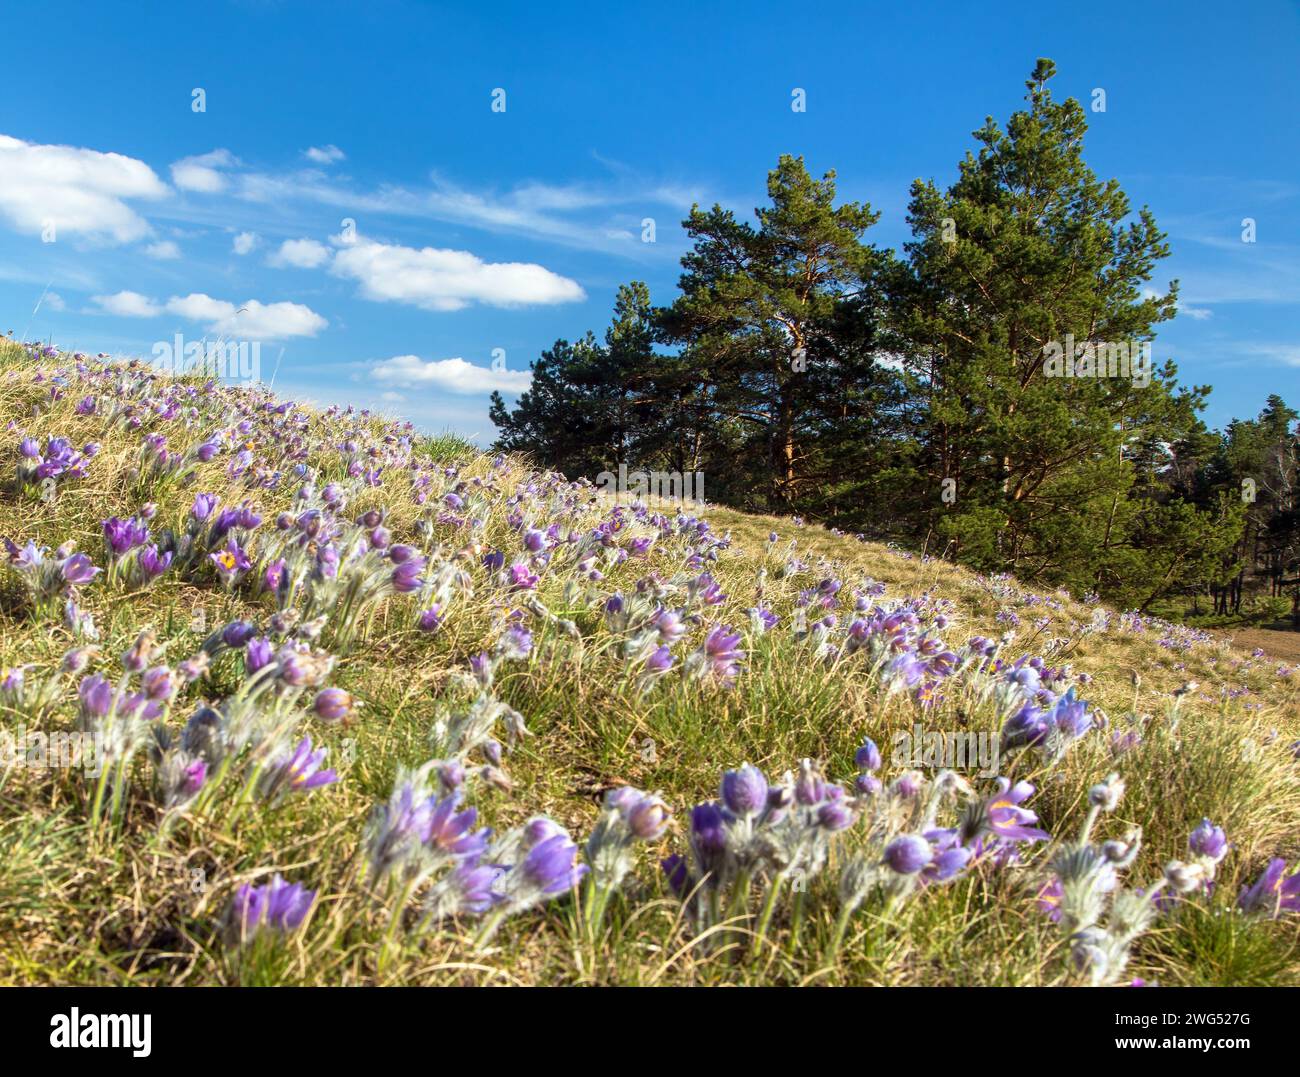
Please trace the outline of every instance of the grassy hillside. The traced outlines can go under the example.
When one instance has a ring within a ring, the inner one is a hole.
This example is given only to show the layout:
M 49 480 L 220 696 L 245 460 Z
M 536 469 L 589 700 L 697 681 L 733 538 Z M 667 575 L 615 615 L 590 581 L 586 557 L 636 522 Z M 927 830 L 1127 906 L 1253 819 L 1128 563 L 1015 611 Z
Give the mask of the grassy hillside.
M 0 783 L 0 979 L 12 983 L 248 983 L 991 984 L 1300 982 L 1298 883 L 1271 876 L 1238 904 L 1273 859 L 1300 857 L 1300 672 L 1192 632 L 796 523 L 721 510 L 617 504 L 585 486 L 351 409 L 318 412 L 267 396 L 0 342 L 0 535 L 12 540 L 0 577 L 0 714 L 4 731 L 32 757 L 7 761 Z M 988 734 L 1000 758 L 946 772 L 933 754 L 897 755 L 899 733 Z M 78 731 L 91 766 L 40 765 L 39 737 Z

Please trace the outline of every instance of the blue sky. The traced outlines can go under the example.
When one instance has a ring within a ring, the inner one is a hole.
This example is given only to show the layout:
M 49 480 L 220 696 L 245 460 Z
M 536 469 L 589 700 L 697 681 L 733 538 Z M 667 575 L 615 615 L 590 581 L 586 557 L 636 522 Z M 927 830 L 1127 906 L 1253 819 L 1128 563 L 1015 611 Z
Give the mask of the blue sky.
M 1022 103 L 1023 82 L 1038 55 L 1057 61 L 1056 93 L 1092 103 L 1094 88 L 1105 90 L 1105 113 L 1091 113 L 1086 159 L 1102 177 L 1117 177 L 1135 205 L 1149 204 L 1174 248 L 1153 284 L 1182 280 L 1182 312 L 1160 331 L 1154 357 L 1175 357 L 1183 381 L 1214 386 L 1207 423 L 1254 415 L 1270 391 L 1300 402 L 1300 6 L 1280 0 L 1235 4 L 1186 0 L 1167 4 L 858 4 L 834 9 L 784 3 L 610 5 L 205 3 L 201 5 L 29 5 L 5 14 L 9 69 L 0 91 L 0 329 L 92 352 L 145 355 L 175 334 L 261 340 L 262 377 L 296 398 L 364 404 L 490 441 L 486 392 L 526 387 L 528 362 L 556 339 L 604 328 L 618 283 L 642 278 L 658 302 L 672 298 L 685 239 L 679 225 L 694 200 L 750 214 L 780 153 L 801 153 L 816 173 L 835 168 L 842 197 L 870 201 L 883 215 L 870 238 L 896 249 L 904 241 L 907 186 L 917 176 L 948 183 L 986 114 L 1002 120 Z M 791 111 L 794 88 L 806 91 L 806 112 Z M 1243 218 L 1255 220 L 1255 243 L 1242 242 Z M 644 219 L 655 220 L 655 243 L 642 242 Z M 505 90 L 505 111 L 492 111 L 495 89 Z

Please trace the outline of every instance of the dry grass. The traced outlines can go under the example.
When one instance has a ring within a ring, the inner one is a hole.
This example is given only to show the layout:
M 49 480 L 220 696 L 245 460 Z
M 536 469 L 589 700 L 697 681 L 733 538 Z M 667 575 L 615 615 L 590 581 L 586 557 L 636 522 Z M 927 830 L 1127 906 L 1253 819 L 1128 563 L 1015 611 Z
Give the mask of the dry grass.
M 721 770 L 747 760 L 778 774 L 807 756 L 823 760 L 834 777 L 850 778 L 854 748 L 869 735 L 889 754 L 892 733 L 913 728 L 993 730 L 997 719 L 949 700 L 924 712 L 904 696 L 882 697 L 877 680 L 842 664 L 827 668 L 783 629 L 748 641 L 748 665 L 732 690 L 671 678 L 641 697 L 589 594 L 574 604 L 579 642 L 539 624 L 530 660 L 503 669 L 497 687 L 534 733 L 509 759 L 515 791 L 475 790 L 484 820 L 499 829 L 544 811 L 582 835 L 596 818 L 600 793 L 622 782 L 662 792 L 680 818 L 660 846 L 642 851 L 639 869 L 594 939 L 582 934 L 571 899 L 509 921 L 490 949 L 475 951 L 460 924 L 408 939 L 381 971 L 378 955 L 387 912 L 365 878 L 358 849 L 370 807 L 388 794 L 397 768 L 429 757 L 428 728 L 455 672 L 493 636 L 512 603 L 475 564 L 475 593 L 433 638 L 414 630 L 410 602 L 396 597 L 382 604 L 359 645 L 340 657 L 331 679 L 365 704 L 350 727 L 311 727 L 343 775 L 335 786 L 232 822 L 218 813 L 188 817 L 163 837 L 144 758 L 137 760 L 123 825 L 89 829 L 84 788 L 77 774 L 13 766 L 0 779 L 0 980 L 11 983 L 537 984 L 544 983 L 703 984 L 731 983 L 1046 984 L 1067 982 L 1060 936 L 1031 900 L 1048 853 L 1004 872 L 983 868 L 884 919 L 861 915 L 836 962 L 821 959 L 834 916 L 833 879 L 814 882 L 800 939 L 791 938 L 784 906 L 757 957 L 697 935 L 654 867 L 660 855 L 681 847 L 686 808 L 715 794 Z M 1205 815 L 1224 827 L 1234 844 L 1214 894 L 1167 918 L 1138 945 L 1133 972 L 1164 983 L 1300 983 L 1295 918 L 1259 922 L 1231 911 L 1234 896 L 1271 856 L 1300 854 L 1300 768 L 1285 747 L 1300 736 L 1300 675 L 1216 641 L 1163 647 L 1161 629 L 1084 631 L 1098 608 L 1064 596 L 1025 596 L 1015 586 L 818 528 L 712 508 L 703 515 L 733 542 L 710 568 L 728 597 L 709 618 L 741 627 L 766 568 L 765 601 L 789 624 L 800 591 L 831 573 L 845 581 L 845 595 L 869 578 L 886 585 L 885 599 L 925 595 L 955 604 L 946 638 L 1002 634 L 1007 610 L 1021 618 L 1013 653 L 1045 653 L 1094 679 L 1081 691 L 1118 729 L 1145 718 L 1142 743 L 1116 760 L 1106 732 L 1093 732 L 1054 771 L 1041 773 L 1033 806 L 1054 835 L 1076 830 L 1087 786 L 1118 768 L 1129 790 L 1107 831 L 1141 824 L 1147 844 L 1130 877 L 1138 886 L 1185 849 L 1188 830 Z M 216 492 L 229 504 L 252 496 L 268 521 L 291 506 L 294 482 L 252 492 L 226 473 L 228 453 L 202 466 L 186 486 L 163 487 L 131 478 L 144 432 L 164 429 L 171 450 L 195 446 L 223 417 L 205 402 L 194 425 L 147 416 L 138 430 L 72 411 L 85 390 L 73 381 L 54 402 L 34 363 L 17 348 L 0 343 L 0 419 L 13 422 L 1 445 L 0 535 L 53 547 L 71 539 L 103 566 L 101 520 L 156 501 L 159 521 L 180 521 L 197 490 Z M 268 600 L 217 589 L 210 577 L 170 575 L 135 592 L 100 578 L 83 593 L 103 637 L 96 668 L 111 668 L 142 626 L 154 625 L 172 663 L 193 653 L 210 627 L 240 616 L 265 621 Z M 318 905 L 305 928 L 269 953 L 244 954 L 221 943 L 219 919 L 235 887 L 278 871 L 319 891 Z M 47 502 L 21 496 L 10 481 L 23 435 L 100 442 L 90 473 Z M 0 591 L 0 668 L 27 664 L 32 674 L 54 669 L 75 640 L 61 624 L 31 618 L 16 584 Z M 349 505 L 349 514 L 382 505 L 395 538 L 419 542 L 410 473 L 394 467 Z M 609 566 L 601 589 L 629 593 L 645 572 L 680 573 L 680 546 L 666 541 L 645 561 Z M 177 726 L 200 700 L 229 690 L 237 672 L 223 667 L 188 690 L 167 721 Z M 505 496 L 497 497 L 480 539 L 485 549 L 518 547 Z M 443 440 L 425 450 L 459 460 L 465 481 L 494 475 L 491 461 Z M 312 445 L 309 460 L 327 479 L 344 476 L 344 459 L 334 448 Z M 792 538 L 809 570 L 793 578 L 776 575 Z M 287 470 L 293 461 L 255 434 L 249 439 L 269 467 Z M 559 580 L 543 582 L 541 598 L 557 612 L 574 602 Z M 498 474 L 503 492 L 529 480 L 525 463 L 510 460 Z M 54 708 L 50 727 L 70 727 L 77 702 L 69 689 Z M 1169 699 L 1188 681 L 1200 682 L 1170 719 Z M 305 436 L 320 439 L 336 421 L 313 415 Z M 594 498 L 581 519 L 597 522 L 609 506 Z M 356 425 L 382 438 L 385 422 L 373 417 Z M 46 373 L 71 367 L 66 358 L 42 364 Z

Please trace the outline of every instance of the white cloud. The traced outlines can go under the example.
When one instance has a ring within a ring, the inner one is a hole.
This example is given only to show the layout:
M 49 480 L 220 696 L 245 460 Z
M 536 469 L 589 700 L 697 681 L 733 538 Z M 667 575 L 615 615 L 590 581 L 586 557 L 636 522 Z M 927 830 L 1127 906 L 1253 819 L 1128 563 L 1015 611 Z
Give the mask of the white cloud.
M 278 267 L 291 266 L 301 268 L 317 268 L 330 259 L 330 250 L 324 244 L 312 239 L 285 240 L 276 252 L 268 258 L 268 264 Z
M 304 156 L 315 163 L 325 165 L 332 164 L 345 159 L 345 154 L 336 146 L 330 144 L 323 147 L 311 147 L 303 152 Z
M 150 257 L 162 260 L 171 260 L 181 258 L 181 252 L 179 247 L 174 241 L 163 240 L 145 247 L 144 252 Z
M 203 293 L 193 293 L 184 297 L 172 297 L 166 304 L 167 311 L 196 322 L 206 323 L 210 331 L 244 338 L 262 340 L 304 336 L 312 337 L 328 325 L 328 321 L 305 305 L 289 302 L 265 304 L 257 300 L 247 300 L 237 308 L 234 303 L 216 299 Z
M 522 183 L 504 190 L 467 190 L 434 174 L 427 184 L 407 187 L 391 183 L 363 190 L 315 168 L 276 172 L 243 171 L 231 176 L 231 195 L 258 204 L 280 207 L 288 203 L 313 202 L 343 211 L 348 216 L 384 214 L 438 220 L 506 235 L 519 235 L 638 258 L 677 258 L 667 242 L 670 226 L 683 218 L 693 202 L 708 204 L 712 197 L 702 188 L 648 180 L 621 166 L 612 181 L 576 184 Z M 660 245 L 629 242 L 637 236 L 646 215 L 659 219 Z
M 233 252 L 238 255 L 247 255 L 260 244 L 260 238 L 256 232 L 245 231 L 237 234 L 234 238 L 232 246 Z
M 141 161 L 118 154 L 68 146 L 33 144 L 0 134 L 0 214 L 20 233 L 39 235 L 52 224 L 56 235 L 79 234 L 126 243 L 149 235 L 150 227 L 126 202 L 131 199 L 157 199 L 166 195 L 167 187 L 150 168 Z
M 343 245 L 334 256 L 332 271 L 335 275 L 359 281 L 363 297 L 374 300 L 403 302 L 431 311 L 457 311 L 475 302 L 500 307 L 569 302 L 586 298 L 578 283 L 532 263 L 488 263 L 469 252 L 426 247 L 419 250 L 357 238 Z
M 47 292 L 42 301 L 42 305 L 54 311 L 62 311 L 66 309 L 66 304 L 62 297 L 57 293 L 51 292 Z
M 370 376 L 379 384 L 398 387 L 435 386 L 459 394 L 485 394 L 494 390 L 517 395 L 527 390 L 531 382 L 531 371 L 514 371 L 474 365 L 459 357 L 425 361 L 414 355 L 403 355 L 372 363 L 369 368 Z M 389 390 L 382 395 L 385 400 L 401 399 Z
M 1239 350 L 1244 353 L 1258 357 L 1268 361 L 1296 367 L 1300 367 L 1300 343 L 1269 342 L 1267 343 L 1251 343 L 1242 346 Z
M 123 317 L 154 317 L 162 313 L 162 308 L 153 300 L 139 293 L 125 290 L 111 295 L 96 295 L 91 300 L 107 313 Z
M 107 313 L 128 317 L 155 317 L 167 312 L 189 321 L 204 324 L 210 332 L 255 340 L 272 340 L 304 336 L 314 336 L 328 325 L 328 321 L 305 305 L 289 302 L 264 303 L 251 299 L 239 305 L 201 293 L 172 297 L 163 304 L 136 292 L 124 291 L 112 295 L 92 297 L 92 301 Z
M 226 149 L 216 149 L 206 154 L 184 158 L 172 164 L 171 169 L 172 180 L 178 188 L 206 193 L 215 193 L 224 190 L 228 180 L 221 170 L 239 165 L 238 159 Z
M 1184 303 L 1180 303 L 1177 311 L 1178 315 L 1188 317 L 1198 321 L 1209 320 L 1213 315 L 1213 311 L 1206 307 L 1199 307 Z

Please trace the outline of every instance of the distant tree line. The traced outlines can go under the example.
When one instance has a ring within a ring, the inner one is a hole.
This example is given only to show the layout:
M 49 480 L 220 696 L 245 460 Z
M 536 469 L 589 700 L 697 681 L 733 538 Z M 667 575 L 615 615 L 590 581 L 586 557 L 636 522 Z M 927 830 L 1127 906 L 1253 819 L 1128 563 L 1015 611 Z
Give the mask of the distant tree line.
M 709 499 L 759 512 L 794 513 L 876 539 L 900 541 L 970 565 L 1143 608 L 1168 594 L 1214 594 L 1217 607 L 1238 603 L 1246 572 L 1264 572 L 1279 590 L 1300 555 L 1297 413 L 1274 395 L 1259 418 L 1213 433 L 1198 419 L 1210 387 L 1179 387 L 1172 361 L 1154 369 L 1148 360 L 1156 326 L 1177 313 L 1177 281 L 1161 294 L 1147 284 L 1169 249 L 1148 208 L 1135 211 L 1115 180 L 1101 182 L 1082 159 L 1085 111 L 1074 98 L 1057 104 L 1048 87 L 1055 65 L 1040 59 L 1027 84 L 1027 106 L 1001 127 L 989 118 L 947 190 L 917 179 L 911 186 L 910 238 L 899 255 L 866 239 L 879 216 L 867 203 L 835 203 L 835 173 L 814 180 L 799 157 L 783 156 L 768 177 L 768 201 L 749 223 L 723 207 L 694 208 L 683 224 L 692 242 L 672 304 L 657 307 L 640 281 L 621 286 L 604 336 L 558 341 L 534 363 L 531 387 L 511 408 L 495 393 L 491 411 L 502 449 L 523 452 L 566 475 L 593 477 L 619 467 L 705 473 Z

